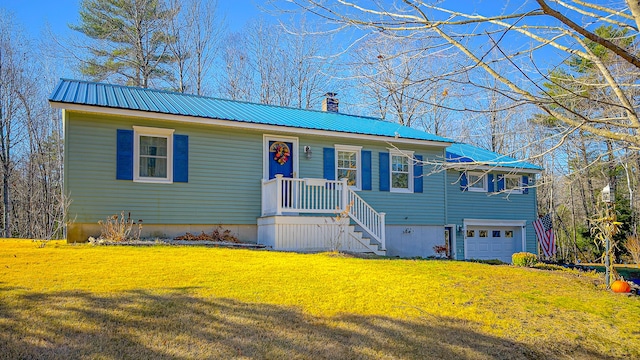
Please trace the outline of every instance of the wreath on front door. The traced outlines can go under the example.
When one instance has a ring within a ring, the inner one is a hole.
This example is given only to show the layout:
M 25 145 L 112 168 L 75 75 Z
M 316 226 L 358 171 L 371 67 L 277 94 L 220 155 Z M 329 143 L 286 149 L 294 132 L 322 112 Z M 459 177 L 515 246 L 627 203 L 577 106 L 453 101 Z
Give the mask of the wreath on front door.
M 278 162 L 280 165 L 284 165 L 289 159 L 291 155 L 291 152 L 288 145 L 286 143 L 282 142 L 275 142 L 271 145 L 270 150 L 270 152 L 274 152 L 274 160 Z

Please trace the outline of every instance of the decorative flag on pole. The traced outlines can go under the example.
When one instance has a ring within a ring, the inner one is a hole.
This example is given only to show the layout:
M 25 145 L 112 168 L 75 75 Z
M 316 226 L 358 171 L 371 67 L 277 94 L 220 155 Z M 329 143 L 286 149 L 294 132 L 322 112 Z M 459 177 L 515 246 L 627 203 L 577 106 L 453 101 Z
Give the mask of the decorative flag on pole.
M 555 255 L 556 251 L 555 240 L 552 223 L 551 214 L 548 214 L 544 216 L 533 222 L 533 225 L 538 239 L 545 257 L 551 257 Z

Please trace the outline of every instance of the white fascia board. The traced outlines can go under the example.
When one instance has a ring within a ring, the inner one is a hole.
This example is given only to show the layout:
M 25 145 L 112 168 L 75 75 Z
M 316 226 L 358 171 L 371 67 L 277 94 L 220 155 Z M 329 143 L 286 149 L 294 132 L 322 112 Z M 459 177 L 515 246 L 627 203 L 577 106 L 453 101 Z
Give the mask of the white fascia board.
M 197 124 L 214 125 L 235 128 L 258 130 L 262 130 L 271 132 L 312 135 L 353 139 L 377 141 L 382 141 L 390 143 L 397 143 L 429 146 L 445 148 L 453 143 L 444 142 L 382 136 L 313 129 L 290 127 L 282 125 L 271 125 L 249 122 L 181 115 L 168 114 L 148 111 L 134 110 L 75 104 L 53 101 L 49 101 L 50 105 L 54 108 L 88 113 L 113 115 L 179 122 Z
M 450 165 L 446 167 L 450 170 L 461 171 L 498 171 L 508 173 L 517 174 L 521 174 L 525 173 L 530 174 L 540 174 L 543 170 L 514 167 L 483 165 L 479 165 L 476 163 L 457 163 L 454 165 Z M 447 162 L 447 164 L 453 164 L 448 162 Z
M 520 227 L 525 227 L 527 222 L 526 220 L 512 220 L 490 219 L 463 219 L 463 223 L 465 227 L 468 226 L 499 226 Z

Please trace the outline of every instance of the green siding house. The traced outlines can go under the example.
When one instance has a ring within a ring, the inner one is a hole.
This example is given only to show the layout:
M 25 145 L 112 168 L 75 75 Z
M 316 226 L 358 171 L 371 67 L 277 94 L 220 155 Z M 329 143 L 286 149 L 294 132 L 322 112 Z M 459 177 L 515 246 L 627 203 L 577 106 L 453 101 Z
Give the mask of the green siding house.
M 539 167 L 418 130 L 373 118 L 340 114 L 335 94 L 327 94 L 322 111 L 304 110 L 99 83 L 62 79 L 48 100 L 53 107 L 62 109 L 65 135 L 64 188 L 69 201 L 67 236 L 69 242 L 83 241 L 100 234 L 98 221 L 123 211 L 135 219 L 143 220 L 145 237 L 172 237 L 186 233 L 211 232 L 217 225 L 230 230 L 243 241 L 263 244 L 276 250 L 315 251 L 334 249 L 409 257 L 435 255 L 434 246 L 445 246 L 448 256 L 459 259 L 472 258 L 510 259 L 511 253 L 523 250 L 536 252 L 536 244 L 531 222 L 536 219 L 535 187 L 531 186 Z

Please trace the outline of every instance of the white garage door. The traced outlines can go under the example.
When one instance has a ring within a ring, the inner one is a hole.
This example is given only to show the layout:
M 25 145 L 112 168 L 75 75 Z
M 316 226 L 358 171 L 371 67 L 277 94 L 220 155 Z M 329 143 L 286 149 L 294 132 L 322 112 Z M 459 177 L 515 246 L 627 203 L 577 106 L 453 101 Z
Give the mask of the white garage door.
M 518 229 L 513 227 L 479 226 L 468 226 L 467 229 L 465 243 L 466 259 L 498 259 L 506 263 L 510 263 L 512 254 L 516 252 L 516 238 Z

